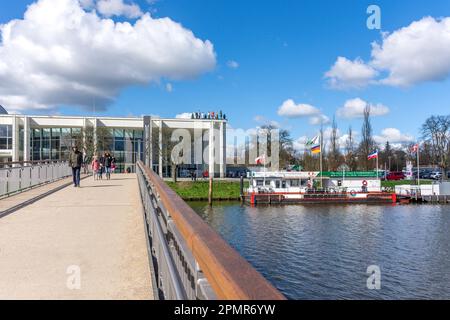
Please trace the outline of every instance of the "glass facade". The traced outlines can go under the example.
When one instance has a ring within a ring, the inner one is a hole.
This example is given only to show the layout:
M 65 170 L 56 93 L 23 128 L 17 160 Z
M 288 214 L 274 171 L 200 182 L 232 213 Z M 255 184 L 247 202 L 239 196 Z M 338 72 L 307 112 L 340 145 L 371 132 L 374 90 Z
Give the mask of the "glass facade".
M 71 146 L 75 145 L 81 133 L 81 128 L 43 128 L 41 129 L 32 129 L 30 139 L 31 160 L 35 161 L 46 160 L 67 160 L 70 153 Z
M 134 165 L 139 159 L 143 159 L 144 150 L 143 135 L 143 130 L 124 129 L 116 128 L 99 128 L 97 132 L 97 154 L 101 155 L 106 152 L 109 152 L 116 158 L 117 172 L 121 173 L 126 171 L 129 167 L 134 173 Z M 72 146 L 77 144 L 80 149 L 82 148 L 83 132 L 81 128 L 43 128 L 39 129 L 32 129 L 30 137 L 31 149 L 31 158 L 33 161 L 46 160 L 67 160 Z M 93 143 L 89 132 L 87 132 L 87 151 L 88 161 L 91 162 L 93 150 Z
M 13 133 L 12 129 L 12 125 L 0 125 L 0 150 L 12 150 L 12 137 Z
M 101 154 L 105 152 L 110 152 L 116 159 L 117 172 L 123 173 L 129 169 L 134 173 L 134 164 L 139 160 L 143 159 L 144 153 L 143 130 L 124 129 L 116 128 L 102 128 L 102 130 L 98 130 L 97 134 L 98 144 L 98 153 Z

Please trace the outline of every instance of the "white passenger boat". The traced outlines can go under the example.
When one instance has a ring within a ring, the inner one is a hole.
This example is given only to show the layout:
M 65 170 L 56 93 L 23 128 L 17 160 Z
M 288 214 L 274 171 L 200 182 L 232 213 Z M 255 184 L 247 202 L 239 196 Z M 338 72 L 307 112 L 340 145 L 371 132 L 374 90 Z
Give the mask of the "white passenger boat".
M 396 202 L 395 194 L 382 192 L 381 187 L 381 182 L 376 172 L 322 172 L 292 172 L 283 171 L 279 172 L 249 172 L 250 185 L 244 196 L 245 202 L 252 205 L 261 204 L 288 203 L 361 203 L 374 202 L 379 203 Z

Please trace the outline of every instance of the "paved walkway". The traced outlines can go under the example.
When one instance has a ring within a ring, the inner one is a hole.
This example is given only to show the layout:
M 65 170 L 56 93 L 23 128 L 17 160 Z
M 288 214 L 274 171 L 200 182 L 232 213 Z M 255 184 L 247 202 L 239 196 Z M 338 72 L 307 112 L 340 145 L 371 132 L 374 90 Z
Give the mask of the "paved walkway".
M 32 201 L 42 196 L 55 190 L 63 187 L 72 182 L 72 178 L 65 178 L 52 183 L 46 184 L 12 195 L 12 196 L 0 198 L 0 219 L 5 212 L 27 202 Z
M 115 175 L 111 181 L 94 181 L 91 177 L 82 181 L 82 188 L 69 187 L 55 193 L 31 205 L 0 219 L 0 299 L 153 299 L 150 274 L 143 219 L 140 204 L 137 180 L 135 175 Z

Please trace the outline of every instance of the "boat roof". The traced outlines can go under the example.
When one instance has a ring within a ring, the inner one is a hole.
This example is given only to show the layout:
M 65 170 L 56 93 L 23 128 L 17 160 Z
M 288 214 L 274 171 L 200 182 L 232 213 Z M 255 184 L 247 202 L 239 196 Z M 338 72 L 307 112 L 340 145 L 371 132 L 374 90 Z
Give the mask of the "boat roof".
M 375 171 L 339 171 L 335 172 L 325 171 L 323 172 L 322 173 L 323 177 L 334 178 L 377 178 L 377 172 Z M 318 174 L 319 178 L 320 176 L 320 171 Z
M 274 178 L 295 179 L 309 179 L 310 177 L 314 178 L 318 176 L 320 172 L 298 172 L 294 171 L 292 172 L 284 171 L 280 171 L 278 172 L 253 172 L 251 173 L 254 178 Z
M 280 171 L 272 172 L 268 171 L 266 172 L 251 172 L 251 176 L 254 178 L 270 178 L 293 179 L 301 179 L 318 178 L 322 177 L 326 179 L 340 178 L 344 179 L 345 178 L 356 178 L 377 178 L 377 172 L 373 171 L 366 171 L 344 172 L 330 172 L 328 171 L 320 173 L 319 171 L 309 172 L 303 171 L 299 172 L 295 171 Z

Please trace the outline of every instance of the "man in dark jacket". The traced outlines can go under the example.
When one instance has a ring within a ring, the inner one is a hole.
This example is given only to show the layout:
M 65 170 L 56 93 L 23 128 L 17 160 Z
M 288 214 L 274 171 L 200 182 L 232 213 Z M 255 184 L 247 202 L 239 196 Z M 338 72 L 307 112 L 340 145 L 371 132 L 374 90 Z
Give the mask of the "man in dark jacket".
M 105 168 L 106 176 L 107 180 L 111 180 L 111 176 L 112 168 L 114 160 L 114 159 L 108 151 L 105 155 Z
M 81 177 L 80 178 L 81 173 L 81 169 L 83 161 L 83 156 L 76 146 L 72 148 L 72 151 L 69 157 L 69 165 L 72 169 L 73 177 L 74 187 L 80 187 L 80 183 Z

